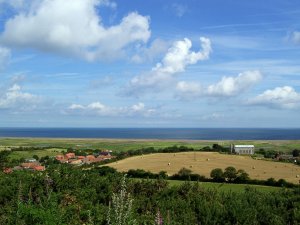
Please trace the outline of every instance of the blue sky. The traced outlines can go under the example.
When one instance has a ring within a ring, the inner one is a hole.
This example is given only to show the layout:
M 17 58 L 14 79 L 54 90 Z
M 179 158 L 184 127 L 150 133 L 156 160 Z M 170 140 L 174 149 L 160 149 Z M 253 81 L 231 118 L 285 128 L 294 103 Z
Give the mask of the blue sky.
M 148 1 L 126 0 L 119 1 L 101 0 L 0 0 L 0 127 L 214 127 L 299 127 L 300 95 L 300 5 L 298 0 L 258 0 L 248 1 L 226 0 Z

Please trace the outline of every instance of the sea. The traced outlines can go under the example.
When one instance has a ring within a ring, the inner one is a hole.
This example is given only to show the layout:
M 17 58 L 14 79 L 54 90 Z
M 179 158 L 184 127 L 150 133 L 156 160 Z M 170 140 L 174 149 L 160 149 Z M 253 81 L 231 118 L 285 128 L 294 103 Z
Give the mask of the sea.
M 53 138 L 92 138 L 115 139 L 159 139 L 161 140 L 166 139 L 181 140 L 179 139 L 188 140 L 300 140 L 300 128 L 291 129 L 277 128 L 0 128 L 0 138 L 11 137 Z

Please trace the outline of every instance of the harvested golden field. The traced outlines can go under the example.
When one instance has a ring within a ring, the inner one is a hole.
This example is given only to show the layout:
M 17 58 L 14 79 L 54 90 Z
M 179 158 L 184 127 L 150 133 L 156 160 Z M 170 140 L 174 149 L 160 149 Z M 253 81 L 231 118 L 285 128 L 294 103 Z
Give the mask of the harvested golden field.
M 221 154 L 213 152 L 185 152 L 183 153 L 161 153 L 132 157 L 109 164 L 107 165 L 115 168 L 120 171 L 127 171 L 130 169 L 142 169 L 153 172 L 167 171 L 169 175 L 176 173 L 183 167 L 189 168 L 195 173 L 210 177 L 211 169 L 220 168 L 224 169 L 229 166 L 234 166 L 237 170 L 242 169 L 246 171 L 252 179 L 261 179 L 265 180 L 271 177 L 278 179 L 282 178 L 290 182 L 298 183 L 300 178 L 295 177 L 300 174 L 300 167 L 289 163 L 274 162 L 270 161 L 252 159 L 251 157 L 247 156 L 231 155 Z

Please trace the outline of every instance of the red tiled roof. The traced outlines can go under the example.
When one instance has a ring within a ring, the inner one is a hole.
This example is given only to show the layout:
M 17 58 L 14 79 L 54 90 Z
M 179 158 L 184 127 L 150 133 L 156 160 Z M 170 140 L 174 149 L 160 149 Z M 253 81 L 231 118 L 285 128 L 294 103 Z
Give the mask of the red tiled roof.
M 4 173 L 8 174 L 13 172 L 12 169 L 13 168 L 4 168 L 3 171 Z
M 63 160 L 64 159 L 64 155 L 58 155 L 54 158 L 56 158 L 56 160 Z
M 45 166 L 37 165 L 39 166 L 35 166 L 33 169 L 37 171 L 44 171 L 45 170 Z
M 72 160 L 71 162 L 69 161 L 70 164 L 74 164 L 75 165 L 83 163 L 81 162 L 83 161 L 79 159 L 77 160 Z
M 65 154 L 66 158 L 69 158 L 67 159 L 71 158 L 75 158 L 75 153 L 69 153 Z
M 33 162 L 31 163 L 23 163 L 22 162 L 21 167 L 26 168 L 32 168 L 33 170 L 34 167 L 39 166 L 39 163 L 37 162 Z

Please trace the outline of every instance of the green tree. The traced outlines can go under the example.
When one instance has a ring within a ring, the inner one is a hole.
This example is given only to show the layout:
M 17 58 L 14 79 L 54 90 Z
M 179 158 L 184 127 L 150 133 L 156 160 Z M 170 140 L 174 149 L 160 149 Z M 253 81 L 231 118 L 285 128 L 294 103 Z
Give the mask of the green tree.
M 213 169 L 210 174 L 210 176 L 213 180 L 217 182 L 221 182 L 224 181 L 224 174 L 222 169 L 220 168 L 215 168 L 217 169 Z
M 293 157 L 299 157 L 300 154 L 300 150 L 296 149 L 295 148 L 292 152 Z
M 245 183 L 249 180 L 250 180 L 249 176 L 250 175 L 243 170 L 241 169 L 237 171 L 237 178 L 234 180 L 237 182 Z
M 225 169 L 224 176 L 225 179 L 230 182 L 234 181 L 237 177 L 237 171 L 234 167 L 230 166 L 231 167 L 228 167 Z
M 33 157 L 32 158 L 38 161 L 39 160 L 39 156 L 37 155 L 33 155 Z
M 192 171 L 191 170 L 184 167 L 182 168 L 178 171 L 178 176 L 183 179 L 188 179 L 192 173 Z

